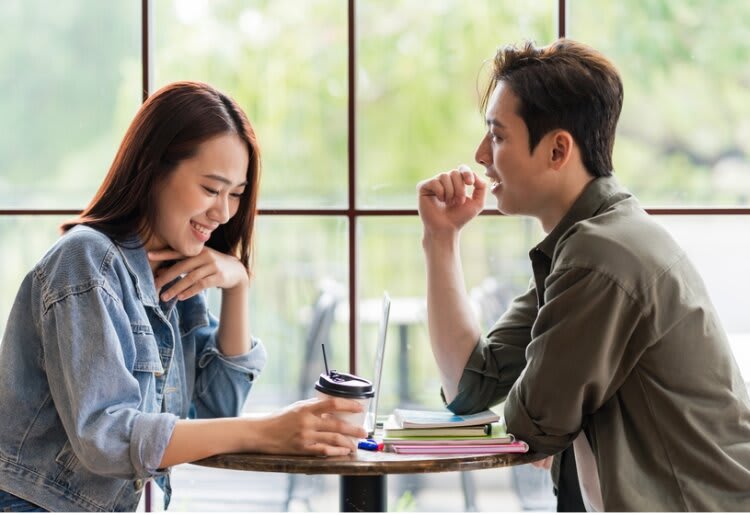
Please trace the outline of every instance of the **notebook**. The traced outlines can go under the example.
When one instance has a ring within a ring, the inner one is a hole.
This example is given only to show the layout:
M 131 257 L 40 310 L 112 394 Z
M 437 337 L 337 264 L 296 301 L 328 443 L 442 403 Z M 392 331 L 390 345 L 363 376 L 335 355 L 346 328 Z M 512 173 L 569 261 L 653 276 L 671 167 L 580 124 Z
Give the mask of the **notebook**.
M 524 453 L 528 452 L 528 446 L 525 442 L 519 441 L 509 443 L 492 444 L 480 445 L 469 445 L 465 446 L 452 444 L 446 445 L 424 445 L 394 444 L 391 446 L 393 451 L 400 454 L 459 454 L 512 453 Z
M 381 388 L 381 382 L 384 360 L 390 309 L 391 305 L 391 300 L 387 292 L 384 292 L 382 301 L 381 316 L 379 323 L 378 337 L 375 354 L 373 375 L 372 373 L 373 382 L 374 396 L 370 402 L 367 414 L 365 427 L 368 432 L 368 437 L 372 438 L 375 434 L 378 404 Z

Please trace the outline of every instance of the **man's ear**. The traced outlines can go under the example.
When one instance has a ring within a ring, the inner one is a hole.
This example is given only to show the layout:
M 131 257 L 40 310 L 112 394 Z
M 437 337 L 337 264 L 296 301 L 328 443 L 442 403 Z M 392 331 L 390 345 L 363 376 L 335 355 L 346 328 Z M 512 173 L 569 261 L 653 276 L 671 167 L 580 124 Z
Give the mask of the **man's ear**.
M 556 170 L 560 170 L 569 160 L 573 150 L 574 142 L 572 136 L 568 131 L 562 130 L 557 130 L 550 134 L 551 140 L 551 149 L 549 166 Z

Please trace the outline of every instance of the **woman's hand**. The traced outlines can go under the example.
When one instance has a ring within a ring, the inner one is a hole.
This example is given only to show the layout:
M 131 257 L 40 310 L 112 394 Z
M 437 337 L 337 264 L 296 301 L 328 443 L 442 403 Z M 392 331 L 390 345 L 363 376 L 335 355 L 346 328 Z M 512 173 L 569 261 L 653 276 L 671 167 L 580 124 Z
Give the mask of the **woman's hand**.
M 161 461 L 159 468 L 163 468 L 194 461 L 218 454 L 241 452 L 273 454 L 331 456 L 348 455 L 357 448 L 352 438 L 364 438 L 367 432 L 361 427 L 355 427 L 332 416 L 334 412 L 362 412 L 362 406 L 354 400 L 339 398 L 328 398 L 324 400 L 312 399 L 298 402 L 276 413 L 260 417 L 246 417 L 178 420 Z
M 148 252 L 148 259 L 153 262 L 179 261 L 173 265 L 165 268 L 159 268 L 155 273 L 155 284 L 157 292 L 165 285 L 181 276 L 183 277 L 159 294 L 162 301 L 167 301 L 175 297 L 179 300 L 184 300 L 194 296 L 202 291 L 211 287 L 217 287 L 226 290 L 237 288 L 245 289 L 249 282 L 247 271 L 240 261 L 234 257 L 206 247 L 196 256 L 186 257 L 176 251 L 168 249 Z
M 356 450 L 355 444 L 351 438 L 366 438 L 366 432 L 364 428 L 351 425 L 331 415 L 335 412 L 348 412 L 355 413 L 363 411 L 359 402 L 353 400 L 340 398 L 328 398 L 324 399 L 310 399 L 297 402 L 282 410 L 263 419 L 259 435 L 254 435 L 261 443 L 257 452 L 272 454 L 317 455 L 334 456 L 347 455 Z

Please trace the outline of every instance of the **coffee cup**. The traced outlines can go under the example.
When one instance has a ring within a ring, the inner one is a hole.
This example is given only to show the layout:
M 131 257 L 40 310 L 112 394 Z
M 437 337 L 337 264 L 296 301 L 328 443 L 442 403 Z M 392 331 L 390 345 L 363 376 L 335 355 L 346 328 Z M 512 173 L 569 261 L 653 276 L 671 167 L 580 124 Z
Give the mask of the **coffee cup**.
M 355 375 L 331 370 L 328 374 L 322 373 L 314 386 L 318 398 L 337 397 L 356 400 L 362 407 L 362 411 L 357 413 L 347 412 L 332 412 L 333 416 L 352 425 L 364 428 L 369 404 L 374 396 L 374 389 L 371 381 Z M 358 438 L 352 438 L 356 445 Z

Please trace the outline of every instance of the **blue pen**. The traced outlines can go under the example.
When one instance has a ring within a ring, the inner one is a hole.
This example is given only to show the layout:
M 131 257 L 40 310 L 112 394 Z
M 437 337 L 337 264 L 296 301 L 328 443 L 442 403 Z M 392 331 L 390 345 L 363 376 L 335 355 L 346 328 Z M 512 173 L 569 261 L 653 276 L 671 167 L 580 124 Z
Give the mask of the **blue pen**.
M 358 449 L 366 450 L 371 451 L 379 451 L 379 444 L 375 440 L 371 439 L 366 440 L 360 440 L 358 443 Z

